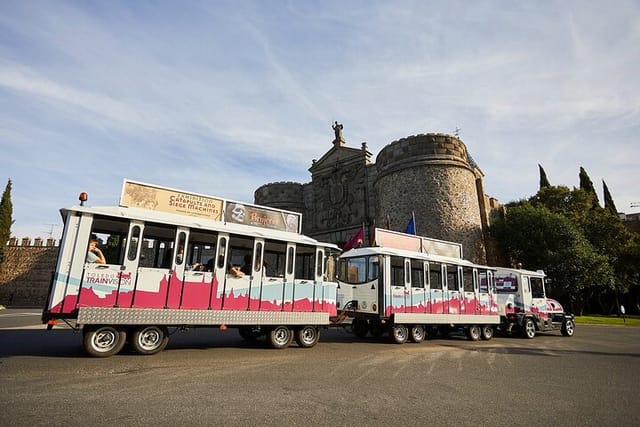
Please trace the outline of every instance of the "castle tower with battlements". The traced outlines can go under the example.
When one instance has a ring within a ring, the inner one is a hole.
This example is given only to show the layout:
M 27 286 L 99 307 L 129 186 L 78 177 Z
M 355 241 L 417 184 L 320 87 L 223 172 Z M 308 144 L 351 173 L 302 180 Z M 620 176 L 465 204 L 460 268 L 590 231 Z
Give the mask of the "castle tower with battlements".
M 255 203 L 301 212 L 303 216 L 303 232 L 317 239 L 343 245 L 364 225 L 367 239 L 372 239 L 373 227 L 385 227 L 388 221 L 392 230 L 403 231 L 410 218 L 415 215 L 417 234 L 434 238 L 462 243 L 465 258 L 480 263 L 488 263 L 485 236 L 492 210 L 499 209 L 499 203 L 484 194 L 483 173 L 469 154 L 465 145 L 459 138 L 444 134 L 420 134 L 396 140 L 383 148 L 373 164 L 366 143 L 359 148 L 347 147 L 342 132 L 343 127 L 336 122 L 333 128 L 335 132 L 333 147 L 318 160 L 314 160 L 310 169 L 311 183 L 278 182 L 262 185 L 254 193 Z

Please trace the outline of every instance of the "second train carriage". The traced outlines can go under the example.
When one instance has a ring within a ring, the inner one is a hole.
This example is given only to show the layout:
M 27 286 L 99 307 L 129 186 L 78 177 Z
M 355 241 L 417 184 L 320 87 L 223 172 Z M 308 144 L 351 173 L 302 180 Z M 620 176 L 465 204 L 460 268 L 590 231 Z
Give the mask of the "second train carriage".
M 497 299 L 494 283 L 495 268 L 474 264 L 462 258 L 462 247 L 458 244 L 380 229 L 375 229 L 376 246 L 353 249 L 341 255 L 338 265 L 338 307 L 345 316 L 352 317 L 353 332 L 362 338 L 368 335 L 379 336 L 388 333 L 393 342 L 403 343 L 409 339 L 414 342 L 421 342 L 429 332 L 446 332 L 461 328 L 471 340 L 491 339 L 495 328 L 500 322 Z

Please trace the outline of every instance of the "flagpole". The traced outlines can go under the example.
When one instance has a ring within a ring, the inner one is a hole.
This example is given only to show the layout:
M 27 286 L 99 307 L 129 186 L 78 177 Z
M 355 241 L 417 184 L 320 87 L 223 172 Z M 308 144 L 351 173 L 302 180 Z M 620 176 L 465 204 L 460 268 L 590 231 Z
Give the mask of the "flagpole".
M 414 235 L 418 235 L 417 230 L 417 226 L 415 218 L 415 211 L 412 211 L 412 216 L 414 227 Z

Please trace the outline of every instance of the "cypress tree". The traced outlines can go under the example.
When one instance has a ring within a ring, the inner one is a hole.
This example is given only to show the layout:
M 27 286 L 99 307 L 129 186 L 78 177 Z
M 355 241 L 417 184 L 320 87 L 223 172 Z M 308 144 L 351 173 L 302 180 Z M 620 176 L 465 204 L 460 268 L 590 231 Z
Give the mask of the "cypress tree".
M 12 214 L 13 212 L 11 198 L 11 191 L 12 183 L 10 179 L 9 179 L 0 201 L 0 264 L 4 259 L 4 252 L 11 233 L 11 226 L 14 222 L 12 219 Z
M 593 184 L 585 169 L 581 165 L 580 170 L 579 177 L 580 185 L 580 189 L 593 196 L 593 207 L 599 206 L 599 202 L 598 197 Z
M 546 187 L 550 187 L 550 183 L 542 166 L 539 163 L 539 172 L 540 176 L 539 189 L 545 188 Z
M 612 197 L 607 186 L 605 181 L 603 179 L 604 203 L 604 208 L 615 215 L 618 215 L 618 212 Z

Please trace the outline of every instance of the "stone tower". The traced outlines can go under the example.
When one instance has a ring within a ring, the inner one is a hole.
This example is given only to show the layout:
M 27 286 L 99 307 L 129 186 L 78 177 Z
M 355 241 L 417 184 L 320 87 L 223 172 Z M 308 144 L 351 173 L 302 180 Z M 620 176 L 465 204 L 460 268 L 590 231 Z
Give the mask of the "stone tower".
M 483 231 L 483 226 L 486 222 L 485 198 L 482 183 L 483 174 L 468 154 L 466 147 L 457 137 L 441 134 L 421 134 L 397 140 L 383 148 L 376 158 L 377 176 L 374 187 L 377 196 L 376 215 L 378 223 L 383 223 L 387 215 L 405 222 L 393 228 L 402 229 L 414 213 L 416 220 L 417 234 L 434 238 L 462 243 L 465 258 L 480 263 L 486 263 L 486 255 Z

